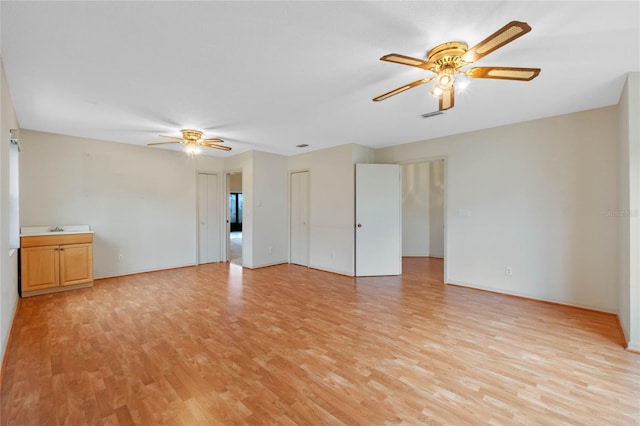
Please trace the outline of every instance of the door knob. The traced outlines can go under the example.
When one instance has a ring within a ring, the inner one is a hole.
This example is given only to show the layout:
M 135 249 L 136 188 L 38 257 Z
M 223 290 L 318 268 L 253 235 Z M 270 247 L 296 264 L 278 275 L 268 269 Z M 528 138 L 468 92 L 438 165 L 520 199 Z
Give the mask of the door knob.
M 357 226 L 359 228 L 363 227 L 362 226 L 362 224 L 358 223 Z

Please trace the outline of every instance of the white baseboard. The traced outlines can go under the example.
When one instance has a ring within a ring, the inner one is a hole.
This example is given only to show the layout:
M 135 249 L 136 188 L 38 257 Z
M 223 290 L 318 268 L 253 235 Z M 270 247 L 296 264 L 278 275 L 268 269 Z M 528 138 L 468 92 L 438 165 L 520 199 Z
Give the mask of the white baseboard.
M 107 279 L 140 274 L 167 270 L 176 269 L 193 266 L 198 266 L 194 263 L 190 263 L 181 265 L 166 267 L 154 269 L 141 270 L 137 271 L 114 275 L 104 276 L 98 277 L 94 277 L 94 281 L 99 280 Z
M 550 298 L 544 298 L 529 294 L 516 292 L 509 292 L 501 289 L 483 286 L 471 283 L 449 280 L 446 284 L 451 284 L 459 286 L 471 288 L 505 295 L 518 297 L 533 300 L 551 303 L 584 309 L 601 312 L 612 314 L 617 314 L 617 310 L 610 310 L 605 308 L 577 303 L 575 302 Z
M 337 270 L 332 269 L 324 267 L 322 267 L 310 264 L 309 268 L 321 271 L 328 272 L 340 275 L 351 277 L 355 276 L 352 272 L 348 272 Z
M 249 269 L 256 269 L 273 266 L 284 264 L 286 264 L 289 262 L 285 261 L 279 261 L 277 262 L 265 264 L 255 265 L 250 266 L 243 264 L 242 266 Z
M 640 343 L 633 342 L 629 341 L 628 343 L 627 341 L 627 348 L 625 348 L 629 351 L 640 353 Z

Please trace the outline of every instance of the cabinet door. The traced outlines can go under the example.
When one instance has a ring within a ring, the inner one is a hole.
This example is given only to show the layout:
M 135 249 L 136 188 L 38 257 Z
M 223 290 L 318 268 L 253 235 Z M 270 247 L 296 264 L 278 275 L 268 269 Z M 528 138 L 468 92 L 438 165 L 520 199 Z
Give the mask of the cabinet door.
M 21 248 L 22 290 L 26 291 L 42 289 L 59 286 L 59 255 L 58 246 L 45 246 L 42 247 Z
M 60 283 L 62 286 L 67 285 L 72 285 L 93 281 L 93 273 L 92 244 L 87 243 L 82 244 L 60 245 Z

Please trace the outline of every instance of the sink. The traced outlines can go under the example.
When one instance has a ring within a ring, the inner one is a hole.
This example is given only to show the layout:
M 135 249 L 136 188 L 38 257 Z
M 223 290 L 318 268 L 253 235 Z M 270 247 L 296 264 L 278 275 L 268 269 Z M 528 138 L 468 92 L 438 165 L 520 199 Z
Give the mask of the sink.
M 50 226 L 46 226 L 24 227 L 21 228 L 21 236 L 47 235 L 54 234 L 68 234 L 89 233 L 93 233 L 89 225 L 52 225 Z

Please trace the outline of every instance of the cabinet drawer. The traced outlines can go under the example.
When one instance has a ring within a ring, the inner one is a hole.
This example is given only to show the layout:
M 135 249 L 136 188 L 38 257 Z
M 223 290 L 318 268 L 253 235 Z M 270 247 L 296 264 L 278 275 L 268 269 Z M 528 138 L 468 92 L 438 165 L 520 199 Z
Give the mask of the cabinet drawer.
M 89 233 L 84 233 L 82 234 L 73 234 L 51 235 L 42 235 L 21 237 L 21 247 L 27 247 L 50 246 L 68 244 L 93 243 L 93 234 Z

